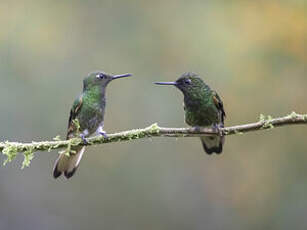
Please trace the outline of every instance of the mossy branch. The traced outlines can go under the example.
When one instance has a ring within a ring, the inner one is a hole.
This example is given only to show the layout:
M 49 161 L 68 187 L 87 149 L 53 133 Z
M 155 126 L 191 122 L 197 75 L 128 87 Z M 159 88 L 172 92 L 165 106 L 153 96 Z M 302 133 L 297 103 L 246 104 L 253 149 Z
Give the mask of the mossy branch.
M 88 145 L 95 145 L 114 142 L 127 141 L 144 138 L 155 137 L 194 137 L 214 135 L 225 135 L 242 134 L 248 132 L 267 129 L 288 125 L 307 124 L 307 114 L 299 114 L 292 112 L 291 114 L 283 117 L 273 118 L 270 116 L 265 117 L 262 113 L 258 122 L 222 128 L 218 130 L 210 128 L 170 128 L 160 127 L 156 124 L 152 124 L 151 126 L 141 129 L 137 129 L 120 132 L 112 134 L 108 134 L 108 138 L 104 138 L 103 136 L 98 136 L 87 138 Z M 24 157 L 24 161 L 21 167 L 29 166 L 30 162 L 34 156 L 34 152 L 41 151 L 52 151 L 50 150 L 65 148 L 66 150 L 71 148 L 71 146 L 81 146 L 86 144 L 79 138 L 75 138 L 68 140 L 60 140 L 59 136 L 56 136 L 53 141 L 47 141 L 26 143 L 12 142 L 7 141 L 3 142 L 0 142 L 0 150 L 7 158 L 4 163 L 5 164 L 11 161 L 16 157 L 18 153 L 23 153 Z M 64 150 L 63 152 L 68 152 Z

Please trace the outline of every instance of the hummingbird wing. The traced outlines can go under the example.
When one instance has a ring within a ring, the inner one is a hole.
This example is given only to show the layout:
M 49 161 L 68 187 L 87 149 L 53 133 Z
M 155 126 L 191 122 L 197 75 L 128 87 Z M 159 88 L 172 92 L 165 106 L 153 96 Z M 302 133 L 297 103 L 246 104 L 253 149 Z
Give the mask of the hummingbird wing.
M 76 130 L 76 128 L 73 122 L 74 119 L 76 118 L 80 111 L 83 103 L 83 95 L 80 95 L 74 102 L 72 107 L 70 111 L 69 121 L 68 123 L 67 136 L 66 140 L 67 139 L 71 138 Z
M 70 155 L 68 156 L 64 154 L 59 155 L 54 165 L 53 174 L 54 178 L 55 178 L 59 177 L 63 172 L 67 179 L 74 175 L 75 172 L 78 167 L 79 164 L 85 149 L 84 145 L 83 147 L 77 146 L 73 146 L 72 149 L 75 152 L 70 152 Z M 77 116 L 79 113 L 82 106 L 82 100 L 83 102 L 82 95 L 74 101 L 70 114 L 69 118 L 67 134 L 67 139 L 74 137 L 76 130 L 76 128 L 73 122 L 73 121 Z
M 215 152 L 215 153 L 219 154 L 221 153 L 223 149 L 223 145 L 225 140 L 225 137 L 223 136 L 205 136 L 200 138 L 203 145 L 203 147 L 206 153 L 210 155 Z M 216 91 L 212 91 L 212 98 L 215 105 L 218 110 L 219 115 L 220 117 L 219 126 L 224 126 L 224 119 L 226 115 L 224 110 L 223 103 Z
M 223 103 L 221 99 L 215 90 L 214 92 L 213 90 L 212 98 L 213 96 L 213 101 L 215 104 L 215 105 L 221 114 L 221 121 L 223 125 L 224 123 L 224 119 L 226 116 L 224 109 Z

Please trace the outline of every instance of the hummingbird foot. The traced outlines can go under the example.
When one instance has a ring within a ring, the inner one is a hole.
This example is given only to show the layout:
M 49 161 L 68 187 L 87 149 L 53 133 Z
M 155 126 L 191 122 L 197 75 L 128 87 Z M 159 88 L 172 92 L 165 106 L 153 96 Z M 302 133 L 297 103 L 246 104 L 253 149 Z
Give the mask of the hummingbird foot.
M 213 124 L 212 128 L 214 132 L 218 133 L 220 135 L 218 136 L 223 136 L 223 134 L 221 130 L 219 129 L 223 128 L 223 125 L 222 124 L 218 125 L 220 124 Z
M 104 138 L 108 138 L 107 134 L 106 133 L 103 129 L 103 125 L 101 125 L 97 128 L 96 132 L 97 136 L 98 134 L 104 136 Z
M 104 138 L 108 138 L 107 133 L 105 131 L 101 131 L 98 133 L 104 137 Z
M 86 139 L 84 134 L 80 134 L 80 137 L 85 145 L 88 145 L 89 144 L 87 140 Z
M 193 129 L 195 132 L 200 132 L 201 128 L 200 126 L 194 126 Z

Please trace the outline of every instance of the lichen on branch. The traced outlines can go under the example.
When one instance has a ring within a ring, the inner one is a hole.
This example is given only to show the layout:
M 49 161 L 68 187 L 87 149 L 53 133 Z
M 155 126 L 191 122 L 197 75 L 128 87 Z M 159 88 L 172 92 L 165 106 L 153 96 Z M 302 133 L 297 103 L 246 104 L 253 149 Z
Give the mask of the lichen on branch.
M 61 140 L 59 136 L 57 136 L 51 141 L 33 142 L 29 143 L 9 142 L 10 141 L 0 142 L 0 151 L 7 157 L 3 165 L 14 160 L 18 153 L 22 153 L 24 157 L 24 160 L 22 164 L 22 168 L 29 166 L 31 161 L 34 157 L 34 153 L 38 151 L 47 151 L 49 152 L 55 149 L 64 149 L 59 153 L 69 154 L 71 146 L 95 145 L 114 142 L 127 141 L 152 137 L 194 137 L 216 135 L 227 135 L 242 134 L 248 132 L 267 129 L 289 125 L 307 124 L 307 114 L 298 114 L 293 112 L 285 117 L 273 118 L 270 116 L 265 116 L 261 114 L 258 122 L 222 128 L 218 130 L 204 127 L 199 128 L 167 128 L 158 126 L 156 123 L 144 128 L 125 131 L 112 134 L 108 134 L 108 138 L 101 136 L 90 137 L 86 139 L 88 143 L 86 144 L 79 138 L 73 138 L 69 140 Z

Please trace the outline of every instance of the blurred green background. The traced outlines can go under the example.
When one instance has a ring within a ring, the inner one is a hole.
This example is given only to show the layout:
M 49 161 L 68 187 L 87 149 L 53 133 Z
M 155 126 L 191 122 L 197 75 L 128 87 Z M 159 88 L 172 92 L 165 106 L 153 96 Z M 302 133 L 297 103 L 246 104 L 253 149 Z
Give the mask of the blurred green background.
M 130 72 L 134 74 L 133 78 L 114 82 L 108 87 L 105 129 L 108 133 L 146 126 L 157 121 L 161 126 L 184 127 L 181 93 L 177 89 L 154 86 L 151 82 L 175 80 L 182 73 L 188 71 L 198 72 L 210 86 L 218 91 L 224 102 L 227 115 L 226 125 L 241 124 L 258 120 L 260 113 L 275 116 L 285 115 L 294 110 L 299 113 L 306 113 L 307 5 L 305 0 L 227 1 L 56 1 L 49 0 L 9 1 L 1 0 L 0 8 L 0 139 L 14 141 L 50 140 L 58 134 L 65 138 L 70 106 L 82 89 L 82 80 L 90 71 L 99 70 L 116 74 Z M 88 148 L 77 173 L 71 180 L 54 180 L 51 175 L 53 164 L 57 156 L 57 151 L 37 153 L 29 169 L 20 170 L 22 156 L 12 163 L 0 168 L 0 229 L 126 229 L 185 230 L 198 229 L 307 229 L 307 159 L 306 126 L 293 126 L 271 130 L 227 137 L 222 156 L 209 156 L 204 153 L 198 138 L 158 138 L 103 145 Z

